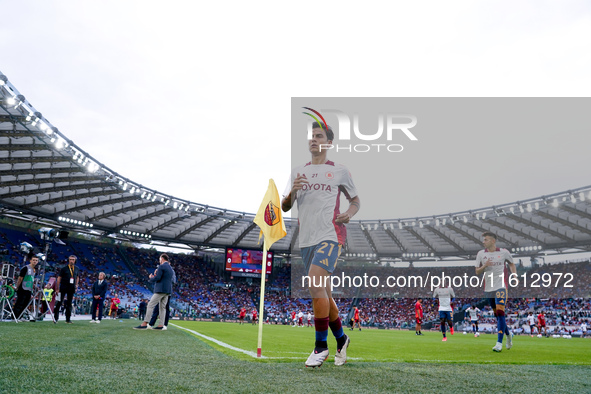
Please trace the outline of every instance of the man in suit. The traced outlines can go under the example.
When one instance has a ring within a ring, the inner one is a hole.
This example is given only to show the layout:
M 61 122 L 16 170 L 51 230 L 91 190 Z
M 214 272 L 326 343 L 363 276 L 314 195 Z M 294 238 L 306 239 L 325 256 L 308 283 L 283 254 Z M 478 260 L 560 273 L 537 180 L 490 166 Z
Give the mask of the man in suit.
M 103 313 L 104 301 L 106 297 L 107 287 L 107 282 L 105 279 L 105 273 L 100 271 L 98 280 L 93 284 L 92 291 L 92 301 L 91 312 L 92 318 L 91 323 L 100 323 L 102 319 Z M 97 313 L 97 307 L 98 309 L 98 321 L 96 317 L 95 317 Z
M 159 304 L 159 316 L 160 324 L 157 329 L 167 330 L 165 325 L 164 327 L 164 321 L 166 314 L 166 304 L 170 295 L 172 292 L 172 282 L 175 275 L 173 270 L 169 263 L 169 258 L 166 254 L 162 254 L 159 259 L 160 264 L 154 275 L 150 273 L 149 281 L 155 283 L 154 288 L 154 292 L 147 307 L 147 311 L 152 311 L 155 306 Z M 142 323 L 142 324 L 133 328 L 140 330 L 153 327 L 148 324 L 150 316 L 147 313 Z

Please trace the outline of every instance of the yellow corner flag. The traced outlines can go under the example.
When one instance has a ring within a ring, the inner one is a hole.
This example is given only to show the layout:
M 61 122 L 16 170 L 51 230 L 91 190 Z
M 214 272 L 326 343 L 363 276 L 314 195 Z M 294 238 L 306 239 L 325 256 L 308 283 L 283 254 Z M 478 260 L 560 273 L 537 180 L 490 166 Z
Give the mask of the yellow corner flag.
M 280 201 L 277 189 L 273 179 L 270 179 L 268 189 L 254 219 L 254 223 L 260 227 L 261 231 L 259 237 L 264 234 L 263 260 L 262 265 L 259 307 L 259 323 L 257 353 L 257 357 L 262 357 L 262 332 L 264 317 L 264 300 L 267 260 L 267 253 L 269 249 L 274 243 L 282 238 L 287 234 L 280 207 Z
M 264 244 L 266 249 L 269 250 L 274 243 L 282 238 L 287 234 L 280 207 L 281 203 L 277 189 L 273 179 L 270 179 L 268 189 L 254 219 L 254 223 L 258 225 L 261 230 L 260 234 L 264 236 Z

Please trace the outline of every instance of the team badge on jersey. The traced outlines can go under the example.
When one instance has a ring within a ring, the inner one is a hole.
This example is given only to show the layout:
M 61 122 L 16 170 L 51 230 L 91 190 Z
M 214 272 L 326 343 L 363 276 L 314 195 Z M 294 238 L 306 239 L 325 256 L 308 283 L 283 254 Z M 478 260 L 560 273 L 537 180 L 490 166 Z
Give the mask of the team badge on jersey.
M 326 174 L 326 178 L 328 179 L 332 179 L 334 178 L 334 174 L 331 172 L 327 172 Z

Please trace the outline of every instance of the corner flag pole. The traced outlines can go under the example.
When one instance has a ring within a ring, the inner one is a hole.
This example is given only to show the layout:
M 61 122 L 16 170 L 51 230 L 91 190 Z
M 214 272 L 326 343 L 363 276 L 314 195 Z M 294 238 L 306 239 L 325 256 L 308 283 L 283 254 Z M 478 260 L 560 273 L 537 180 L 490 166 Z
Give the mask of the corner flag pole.
M 280 208 L 281 204 L 276 186 L 273 180 L 270 178 L 268 189 L 256 215 L 253 222 L 260 227 L 259 243 L 262 235 L 264 235 L 263 257 L 262 266 L 259 304 L 259 326 L 257 352 L 257 357 L 261 357 L 263 321 L 264 319 L 264 298 L 268 250 L 275 242 L 286 236 L 286 231 Z
M 257 356 L 259 359 L 262 355 L 262 341 L 263 327 L 264 305 L 265 283 L 266 277 L 267 255 L 267 245 L 266 241 L 264 241 L 262 266 L 260 291 L 259 304 L 259 320 L 258 335 L 257 352 Z

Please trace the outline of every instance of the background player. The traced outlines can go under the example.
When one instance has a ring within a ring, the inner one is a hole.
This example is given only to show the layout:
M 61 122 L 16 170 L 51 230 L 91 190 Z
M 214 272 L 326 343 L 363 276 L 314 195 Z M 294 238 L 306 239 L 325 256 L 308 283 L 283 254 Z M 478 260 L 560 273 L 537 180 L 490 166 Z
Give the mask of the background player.
M 452 317 L 452 308 L 451 303 L 453 298 L 455 298 L 455 293 L 451 287 L 440 287 L 435 289 L 433 296 L 434 298 L 438 298 L 439 304 L 439 308 L 440 326 L 443 336 L 442 341 L 447 342 L 446 331 L 446 321 L 449 326 L 451 335 L 454 335 L 454 331 Z
M 421 326 L 423 318 L 423 313 L 422 300 L 420 297 L 415 304 L 415 318 L 416 320 L 415 335 L 423 335 L 421 331 Z
M 257 307 L 255 307 L 252 312 L 252 325 L 256 325 L 256 324 L 258 320 L 258 312 L 256 308 Z
M 530 328 L 530 336 L 533 337 L 534 335 L 534 328 L 536 325 L 536 319 L 532 312 L 530 311 L 527 317 L 528 324 Z
M 244 320 L 246 315 L 246 310 L 243 306 L 243 308 L 241 308 L 238 319 L 239 319 L 239 323 L 240 325 L 244 324 Z
M 541 311 L 540 314 L 539 313 L 537 317 L 538 323 L 538 333 L 541 334 L 542 334 L 542 328 L 544 331 L 544 336 L 548 336 L 547 332 L 547 328 L 545 319 L 545 315 L 543 311 Z
M 327 160 L 327 152 L 334 138 L 334 133 L 328 125 L 313 123 L 311 137 L 308 141 L 308 148 L 311 155 L 310 162 L 293 170 L 287 192 L 282 202 L 282 210 L 287 213 L 297 201 L 299 226 L 299 244 L 306 269 L 312 301 L 316 339 L 314 349 L 306 362 L 306 366 L 314 367 L 320 366 L 329 355 L 327 341 L 329 327 L 337 341 L 337 351 L 335 357 L 335 365 L 343 365 L 346 361 L 346 350 L 350 341 L 343 331 L 338 309 L 326 280 L 334 271 L 341 248 L 346 240 L 346 225 L 359 209 L 360 201 L 350 173 L 346 167 Z M 340 196 L 342 192 L 350 203 L 346 212 L 339 213 Z
M 467 308 L 465 312 L 466 314 L 466 319 L 469 319 L 472 325 L 472 329 L 474 334 L 474 337 L 478 337 L 479 335 L 478 318 L 479 320 L 480 309 L 478 308 L 474 305 L 470 306 L 472 307 Z
M 358 328 L 360 332 L 361 331 L 360 320 L 360 312 L 359 310 L 355 305 L 354 309 L 353 324 L 350 330 L 351 330 L 352 332 L 355 327 L 356 324 Z
M 507 335 L 506 347 L 508 351 L 512 346 L 512 334 L 509 330 L 505 318 L 505 309 L 508 297 L 506 285 L 508 281 L 506 266 L 508 264 L 510 271 L 516 276 L 516 268 L 511 255 L 508 250 L 496 247 L 497 236 L 489 231 L 482 234 L 485 249 L 478 252 L 475 265 L 476 269 L 476 275 L 480 275 L 484 274 L 485 290 L 485 295 L 489 300 L 492 309 L 495 314 L 497 321 L 498 340 L 492 350 L 499 353 L 502 349 L 503 334 Z

